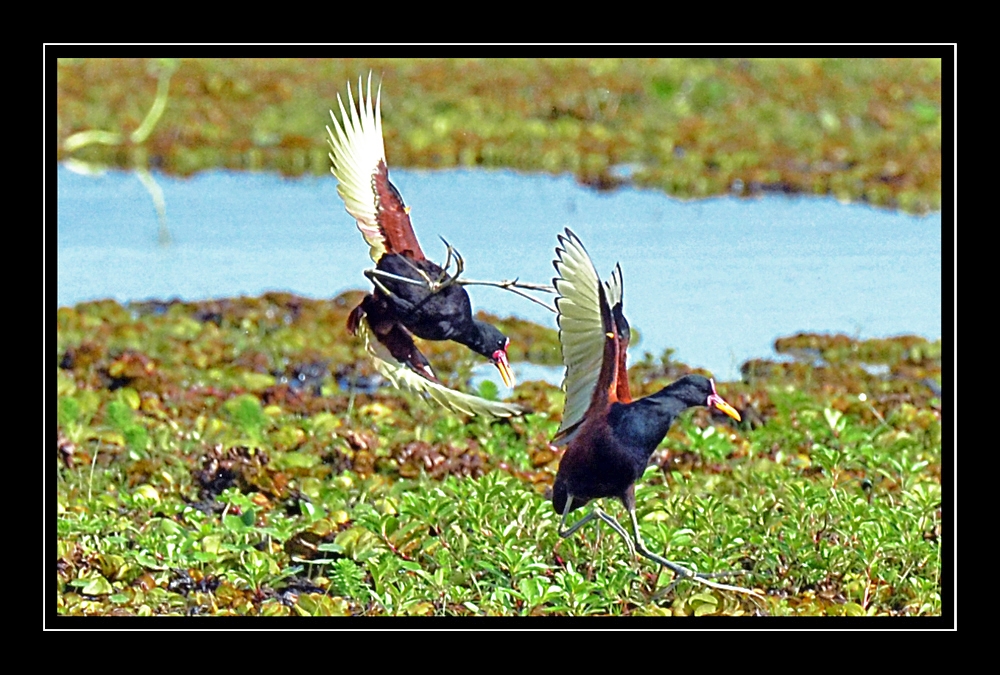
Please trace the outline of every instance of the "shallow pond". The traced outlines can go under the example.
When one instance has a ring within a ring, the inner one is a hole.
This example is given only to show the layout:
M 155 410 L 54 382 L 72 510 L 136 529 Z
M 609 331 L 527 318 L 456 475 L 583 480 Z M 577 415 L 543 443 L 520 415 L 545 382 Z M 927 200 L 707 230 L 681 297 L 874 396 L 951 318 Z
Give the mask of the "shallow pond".
M 443 236 L 464 255 L 468 279 L 550 281 L 556 236 L 568 225 L 582 238 L 603 277 L 620 261 L 624 274 L 626 315 L 642 337 L 632 348 L 633 357 L 674 347 L 676 359 L 711 370 L 722 379 L 738 379 L 739 364 L 750 358 L 771 356 L 773 339 L 801 331 L 840 332 L 862 338 L 912 333 L 932 339 L 941 337 L 941 214 L 918 217 L 813 197 L 718 198 L 686 203 L 652 190 L 623 189 L 600 193 L 576 184 L 570 176 L 527 175 L 509 171 L 393 170 L 390 176 L 408 204 L 418 237 L 429 258 L 444 261 Z M 338 196 L 334 177 L 286 179 L 274 175 L 212 171 L 187 179 L 155 175 L 165 198 L 171 244 L 159 244 L 157 217 L 150 196 L 133 173 L 110 172 L 96 178 L 58 168 L 58 304 L 62 306 L 109 296 L 120 301 L 179 298 L 189 300 L 286 291 L 315 298 L 332 297 L 347 289 L 368 287 L 361 271 L 372 266 L 364 242 Z M 491 287 L 469 287 L 474 306 L 499 315 L 513 315 L 554 326 L 553 314 L 514 295 Z

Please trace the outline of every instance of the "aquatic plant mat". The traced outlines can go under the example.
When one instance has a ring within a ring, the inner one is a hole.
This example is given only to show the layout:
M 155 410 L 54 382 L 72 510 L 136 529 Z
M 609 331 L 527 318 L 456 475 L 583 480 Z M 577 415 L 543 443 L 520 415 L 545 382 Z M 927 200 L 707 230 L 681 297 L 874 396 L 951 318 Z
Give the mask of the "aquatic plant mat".
M 372 71 L 383 84 L 382 109 L 386 151 L 390 167 L 503 167 L 532 172 L 571 173 L 581 182 L 602 190 L 627 185 L 655 188 L 680 198 L 773 193 L 826 195 L 919 213 L 941 209 L 942 61 L 928 59 L 59 59 L 57 74 L 59 161 L 74 159 L 123 167 L 148 166 L 182 176 L 210 168 L 281 171 L 285 175 L 330 174 L 324 128 L 337 94 Z
M 777 341 L 778 357 L 747 362 L 741 382 L 719 383 L 719 393 L 744 414 L 740 425 L 699 408 L 676 422 L 635 490 L 641 532 L 650 550 L 701 571 L 746 570 L 735 582 L 759 590 L 760 599 L 681 582 L 664 594 L 672 575 L 645 560 L 634 560 L 610 528 L 590 524 L 560 543 L 557 516 L 546 497 L 561 455 L 547 443 L 559 425 L 563 396 L 556 385 L 521 382 L 509 399 L 534 411 L 522 418 L 492 422 L 462 418 L 383 384 L 343 323 L 360 294 L 350 293 L 326 302 L 280 294 L 205 302 L 88 303 L 58 309 L 57 611 L 69 615 L 933 615 L 941 613 L 941 344 L 913 337 L 858 341 L 839 335 L 799 335 Z M 511 361 L 559 364 L 556 332 L 518 320 L 487 317 L 511 338 Z M 667 355 L 640 360 L 629 370 L 634 396 L 649 394 L 691 370 Z M 423 343 L 429 357 L 445 381 L 464 388 L 476 359 L 462 347 Z M 619 503 L 605 502 L 609 514 L 628 520 Z M 487 397 L 500 393 L 487 381 L 474 392 Z

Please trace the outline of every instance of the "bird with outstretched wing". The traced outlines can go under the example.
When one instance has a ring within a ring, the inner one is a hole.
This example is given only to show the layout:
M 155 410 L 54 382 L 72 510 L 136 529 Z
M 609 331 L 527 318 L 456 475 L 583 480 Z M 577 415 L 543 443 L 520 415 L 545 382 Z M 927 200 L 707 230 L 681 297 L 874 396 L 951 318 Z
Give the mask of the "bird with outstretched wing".
M 408 210 L 395 186 L 389 180 L 382 135 L 380 89 L 373 100 L 369 73 L 367 97 L 359 80 L 357 106 L 349 86 L 347 108 L 338 94 L 340 120 L 332 110 L 333 127 L 327 127 L 331 149 L 332 171 L 338 182 L 338 191 L 368 245 L 376 268 L 365 272 L 375 287 L 349 315 L 348 330 L 362 336 L 379 372 L 396 385 L 417 391 L 456 412 L 505 418 L 524 412 L 515 404 L 487 400 L 450 389 L 441 383 L 430 364 L 414 342 L 413 335 L 428 340 L 453 340 L 490 359 L 509 388 L 515 383 L 507 355 L 509 339 L 489 323 L 474 319 L 468 294 L 461 283 L 454 283 L 464 267 L 464 261 L 450 246 L 444 268 L 426 259 L 412 227 Z M 457 269 L 452 275 L 448 272 L 453 258 Z

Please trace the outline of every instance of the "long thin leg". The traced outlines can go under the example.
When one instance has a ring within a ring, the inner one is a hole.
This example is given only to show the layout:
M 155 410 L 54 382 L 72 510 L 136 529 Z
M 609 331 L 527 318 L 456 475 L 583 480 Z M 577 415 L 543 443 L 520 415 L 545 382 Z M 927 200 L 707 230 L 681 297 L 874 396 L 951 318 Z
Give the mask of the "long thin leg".
M 402 260 L 422 278 L 422 280 L 410 279 L 379 270 L 369 270 L 365 272 L 366 276 L 378 275 L 384 279 L 397 281 L 427 288 L 430 293 L 437 293 L 456 281 L 458 277 L 464 270 L 464 259 L 457 250 L 442 238 L 447 247 L 447 255 L 444 267 L 437 279 L 431 279 L 429 275 L 404 256 Z M 448 273 L 453 257 L 456 265 L 456 271 L 453 275 Z
M 424 281 L 412 279 L 376 269 L 366 270 L 363 273 L 374 283 L 376 277 L 382 279 L 400 282 L 422 287 L 428 288 L 428 283 Z
M 590 512 L 574 525 L 568 529 L 565 529 L 565 522 L 572 508 L 573 496 L 569 495 L 563 511 L 560 526 L 558 533 L 560 537 L 565 538 L 570 536 L 581 527 L 595 517 L 593 511 Z
M 701 584 L 720 590 L 726 590 L 761 597 L 757 591 L 736 586 L 709 581 L 706 577 L 713 576 L 719 576 L 745 573 L 741 570 L 737 571 L 720 573 L 696 573 L 679 564 L 670 561 L 648 550 L 642 540 L 634 508 L 629 510 L 634 532 L 636 548 L 641 555 L 675 572 L 677 578 L 668 586 L 668 590 L 674 586 L 677 582 L 686 578 Z
M 454 283 L 464 286 L 494 286 L 510 292 L 532 301 L 535 305 L 540 305 L 554 314 L 556 313 L 556 308 L 546 304 L 540 300 L 529 295 L 520 289 L 524 288 L 530 291 L 537 291 L 541 293 L 555 293 L 555 289 L 543 284 L 534 284 L 516 280 L 518 279 L 502 281 L 475 281 L 471 279 L 460 279 Z
M 503 280 L 499 282 L 463 279 L 456 282 L 462 285 L 488 285 L 506 289 L 514 287 L 553 294 L 557 292 L 551 285 L 528 282 L 521 282 L 518 277 L 511 280 Z
M 716 573 L 696 573 L 679 564 L 670 561 L 648 550 L 642 540 L 634 508 L 629 509 L 634 532 L 635 544 L 621 525 L 610 515 L 606 513 L 595 504 L 589 513 L 569 528 L 565 528 L 565 521 L 572 507 L 573 497 L 569 495 L 564 508 L 558 533 L 560 537 L 565 538 L 570 536 L 588 522 L 596 517 L 601 519 L 614 529 L 626 543 L 633 558 L 637 552 L 649 559 L 673 571 L 678 576 L 667 588 L 656 595 L 664 594 L 674 587 L 680 580 L 687 579 L 720 590 L 726 590 L 760 597 L 760 593 L 751 589 L 711 581 L 706 577 L 743 573 L 743 571 Z
M 394 293 L 383 284 L 379 277 L 386 275 L 387 273 L 381 273 L 377 270 L 365 270 L 365 274 L 372 282 L 390 301 L 399 306 L 406 311 L 411 311 L 413 308 L 413 304 Z M 394 275 L 388 274 L 388 276 L 414 283 L 413 281 L 402 277 L 397 277 Z M 414 282 L 421 286 L 420 282 Z
M 461 285 L 485 285 L 497 287 L 514 293 L 544 307 L 555 314 L 555 308 L 535 298 L 519 289 L 523 288 L 535 291 L 553 293 L 553 289 L 544 285 L 518 281 L 517 279 L 498 282 L 463 280 L 455 280 L 439 285 L 433 281 L 416 280 L 376 269 L 363 271 L 366 276 L 386 295 L 397 299 L 399 298 L 377 279 L 383 279 L 426 288 L 433 293 L 440 291 L 451 283 L 457 283 Z
M 592 520 L 596 517 L 601 519 L 612 527 L 624 540 L 633 558 L 635 557 L 635 549 L 630 537 L 622 526 L 611 516 L 605 512 L 595 503 L 587 514 L 577 522 L 569 528 L 565 530 L 565 521 L 572 507 L 573 497 L 569 494 L 562 516 L 560 527 L 558 534 L 563 538 L 569 537 L 584 525 Z
M 556 313 L 557 309 L 533 297 L 520 289 L 523 288 L 530 290 L 542 292 L 555 293 L 554 289 L 543 285 L 524 282 L 519 282 L 517 279 L 498 282 L 467 280 L 463 279 L 456 282 L 461 285 L 481 285 L 492 286 L 507 290 L 546 308 L 551 312 Z
M 625 530 L 613 517 L 605 512 L 595 505 L 593 510 L 599 518 L 612 527 L 624 540 L 630 552 L 631 557 L 634 559 L 636 554 L 635 546 Z
M 431 292 L 436 292 L 436 283 L 430 279 L 429 275 L 414 264 L 411 260 L 404 256 L 401 256 L 402 260 L 421 276 L 425 280 L 427 288 L 431 290 Z
M 455 274 L 450 276 L 443 282 L 432 280 L 421 270 L 413 268 L 423 276 L 422 280 L 412 279 L 376 269 L 370 270 L 365 270 L 364 274 L 377 285 L 382 292 L 388 295 L 393 295 L 383 284 L 377 284 L 375 277 L 425 288 L 432 293 L 438 292 L 452 283 L 457 283 L 461 285 L 483 285 L 497 287 L 514 293 L 544 307 L 555 314 L 556 309 L 526 293 L 522 289 L 539 292 L 554 293 L 554 289 L 548 285 L 525 282 L 521 282 L 517 279 L 505 280 L 498 282 L 458 279 L 458 275 L 464 270 L 464 259 L 456 252 L 458 270 Z

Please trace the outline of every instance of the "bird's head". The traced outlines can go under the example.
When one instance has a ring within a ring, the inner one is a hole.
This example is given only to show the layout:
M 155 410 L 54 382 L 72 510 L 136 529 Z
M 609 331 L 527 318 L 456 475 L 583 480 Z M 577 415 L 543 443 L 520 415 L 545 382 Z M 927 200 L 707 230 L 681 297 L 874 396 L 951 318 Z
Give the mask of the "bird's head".
M 509 388 L 514 387 L 514 377 L 512 369 L 509 363 L 506 350 L 509 344 L 509 338 L 504 337 L 504 341 L 501 347 L 493 352 L 490 358 L 500 373 L 505 385 Z
M 508 360 L 507 351 L 510 339 L 489 323 L 474 320 L 479 333 L 476 345 L 471 348 L 488 358 L 497 368 L 505 385 L 509 388 L 514 387 L 514 375 Z
M 717 393 L 714 380 L 698 375 L 688 375 L 669 386 L 674 396 L 690 406 L 703 405 L 721 412 L 740 422 L 741 417 L 738 411 Z

